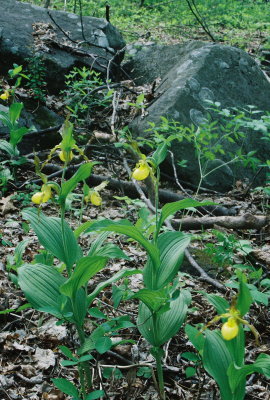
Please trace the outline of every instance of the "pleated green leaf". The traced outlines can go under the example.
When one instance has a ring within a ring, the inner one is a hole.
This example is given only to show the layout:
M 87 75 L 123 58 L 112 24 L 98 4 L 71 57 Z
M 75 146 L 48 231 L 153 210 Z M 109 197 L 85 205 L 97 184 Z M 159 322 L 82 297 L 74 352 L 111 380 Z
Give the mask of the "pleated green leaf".
M 233 363 L 229 366 L 228 373 L 229 381 L 232 392 L 234 393 L 238 390 L 239 392 L 239 387 L 245 386 L 246 376 L 256 372 L 263 374 L 268 378 L 270 377 L 270 356 L 266 354 L 260 354 L 254 363 L 240 367 L 239 367 Z M 240 397 L 239 400 L 243 400 Z
M 70 278 L 62 285 L 60 289 L 61 293 L 71 298 L 74 298 L 78 289 L 85 285 L 90 279 L 106 265 L 108 259 L 106 257 L 96 256 L 88 256 L 80 259 L 73 272 Z
M 182 290 L 179 296 L 176 300 L 171 301 L 170 306 L 170 310 L 166 312 L 156 316 L 157 326 L 154 330 L 153 318 L 150 311 L 145 304 L 141 303 L 139 309 L 138 319 L 137 324 L 139 330 L 142 335 L 152 346 L 157 347 L 161 346 L 176 334 L 182 325 L 185 320 L 188 307 L 190 303 L 191 299 L 190 293 L 188 291 Z
M 238 367 L 242 367 L 244 365 L 245 349 L 245 334 L 242 326 L 240 323 L 239 328 L 239 332 L 237 336 L 233 339 L 229 341 L 224 341 L 225 344 L 230 353 L 231 354 L 234 361 Z
M 56 257 L 67 265 L 72 266 L 81 255 L 81 250 L 69 225 L 64 221 L 63 227 L 64 231 L 62 235 L 61 218 L 47 217 L 35 208 L 28 208 L 23 210 L 23 218 L 29 220 L 31 225 L 37 236 L 41 244 Z
M 189 245 L 190 241 L 190 236 L 182 233 L 183 232 L 167 232 L 162 234 L 158 237 L 157 246 L 160 252 L 160 262 L 156 270 L 153 267 L 152 260 L 149 260 L 145 267 L 143 275 L 144 275 L 144 283 L 147 288 L 156 290 L 162 288 L 173 280 L 181 265 L 183 260 L 185 248 Z
M 185 332 L 191 342 L 197 351 L 201 353 L 203 349 L 204 345 L 205 339 L 203 335 L 199 330 L 192 326 L 188 324 L 186 324 L 185 328 Z
M 241 280 L 240 278 L 239 293 L 236 307 L 240 312 L 243 317 L 249 310 L 253 300 L 252 299 L 252 295 L 251 297 L 250 291 L 247 285 L 244 281 L 244 276 L 242 276 Z
M 160 261 L 159 256 L 159 249 L 148 241 L 137 228 L 132 225 L 128 220 L 116 221 L 106 220 L 102 220 L 102 221 L 95 223 L 88 229 L 85 231 L 87 232 L 95 230 L 100 231 L 108 231 L 117 233 L 125 235 L 131 238 L 139 243 L 147 252 L 152 261 L 154 268 L 158 268 L 159 262 Z
M 33 265 L 23 264 L 18 270 L 18 282 L 28 301 L 32 306 L 34 308 L 40 311 L 50 310 L 50 313 L 58 317 L 61 316 L 61 298 L 60 287 L 66 280 L 54 267 L 41 264 L 31 264 Z
M 136 274 L 142 274 L 142 271 L 137 269 L 124 269 L 115 274 L 109 279 L 105 281 L 100 283 L 93 292 L 90 293 L 87 298 L 88 305 L 90 305 L 93 301 L 104 288 L 117 281 L 126 277 Z
M 211 202 L 199 202 L 195 200 L 187 198 L 179 201 L 168 203 L 163 206 L 162 210 L 158 224 L 158 233 L 160 229 L 165 220 L 170 216 L 174 214 L 178 211 L 192 207 L 196 207 L 209 205 L 213 205 L 215 203 Z
M 205 370 L 212 376 L 218 385 L 220 389 L 222 400 L 226 400 L 233 399 L 233 395 L 230 387 L 229 380 L 227 373 L 229 367 L 233 360 L 232 356 L 227 348 L 227 347 L 219 332 L 207 330 L 205 333 L 205 340 L 203 352 L 203 362 Z
M 160 308 L 164 306 L 168 300 L 167 290 L 163 289 L 156 290 L 146 289 L 141 289 L 133 296 L 131 297 L 136 298 L 137 298 L 143 302 L 149 309 L 149 310 L 153 312 L 157 312 Z
M 163 143 L 159 145 L 153 154 L 150 158 L 154 163 L 156 167 L 160 165 L 165 159 L 167 155 L 167 146 L 166 142 L 163 142 Z
M 86 179 L 90 176 L 92 169 L 95 164 L 98 164 L 95 162 L 87 162 L 79 167 L 79 168 L 73 176 L 68 180 L 62 184 L 61 191 L 59 197 L 59 199 L 60 203 L 64 202 L 69 193 L 73 191 L 79 182 L 80 182 Z
M 17 151 L 16 148 L 13 147 L 10 143 L 5 140 L 0 140 L 0 150 L 4 151 L 10 155 L 11 156 L 18 155 L 15 153 L 18 153 L 18 149 Z
M 218 314 L 223 314 L 229 311 L 230 305 L 227 301 L 227 300 L 220 296 L 212 294 L 209 294 L 204 292 L 203 294 L 207 299 L 215 308 Z

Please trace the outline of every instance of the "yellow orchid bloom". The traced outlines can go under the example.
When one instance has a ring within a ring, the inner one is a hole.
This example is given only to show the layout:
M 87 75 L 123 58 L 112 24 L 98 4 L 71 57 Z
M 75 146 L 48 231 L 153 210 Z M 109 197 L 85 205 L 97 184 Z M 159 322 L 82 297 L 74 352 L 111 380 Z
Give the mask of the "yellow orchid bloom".
M 239 326 L 237 321 L 238 320 L 233 317 L 230 317 L 227 322 L 222 325 L 221 332 L 223 339 L 227 340 L 228 341 L 233 339 L 238 335 L 239 331 Z
M 95 191 L 90 194 L 90 200 L 93 205 L 97 206 L 101 206 L 102 202 L 102 199 L 98 192 L 95 192 Z
M 151 168 L 145 160 L 140 160 L 136 165 L 135 169 L 133 170 L 132 177 L 133 178 L 136 180 L 140 181 L 146 179 L 149 175 L 152 170 Z
M 69 162 L 73 159 L 74 155 L 72 151 L 67 151 L 61 150 L 59 154 L 59 157 L 61 161 L 65 162 Z
M 9 100 L 7 99 L 11 96 L 10 95 L 8 90 L 5 90 L 3 94 L 0 95 L 0 99 L 5 100 Z
M 51 186 L 44 184 L 41 189 L 41 191 L 36 193 L 32 196 L 31 201 L 36 204 L 40 205 L 40 204 L 48 202 L 48 201 L 52 196 Z

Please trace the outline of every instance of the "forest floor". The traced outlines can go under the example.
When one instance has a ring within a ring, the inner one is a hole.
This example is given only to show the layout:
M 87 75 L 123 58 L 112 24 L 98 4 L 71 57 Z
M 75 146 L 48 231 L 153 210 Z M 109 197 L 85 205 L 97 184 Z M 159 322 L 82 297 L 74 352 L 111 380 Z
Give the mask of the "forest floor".
M 23 293 L 12 281 L 7 267 L 14 262 L 14 253 L 18 243 L 28 239 L 23 256 L 23 262 L 31 263 L 40 249 L 37 238 L 22 217 L 21 212 L 25 207 L 31 207 L 31 196 L 35 190 L 32 182 L 37 179 L 33 167 L 21 167 L 18 171 L 16 184 L 11 183 L 0 200 L 0 352 L 0 400 L 34 400 L 41 399 L 52 400 L 69 398 L 53 386 L 51 378 L 64 377 L 75 383 L 79 381 L 76 367 L 64 367 L 60 363 L 64 358 L 58 347 L 64 345 L 74 351 L 78 343 L 78 338 L 70 325 L 56 325 L 57 320 L 48 314 L 38 312 L 30 308 L 17 312 L 17 308 L 26 303 Z M 215 230 L 187 230 L 193 237 L 189 250 L 199 265 L 213 281 L 226 286 L 225 294 L 214 284 L 201 279 L 197 270 L 185 261 L 178 276 L 182 286 L 191 292 L 192 300 L 187 320 L 189 324 L 204 326 L 216 315 L 214 308 L 207 301 L 205 293 L 218 294 L 231 302 L 234 292 L 232 288 L 235 283 L 235 265 L 247 265 L 247 273 L 260 271 L 261 276 L 254 274 L 249 282 L 255 286 L 257 300 L 252 306 L 249 316 L 250 323 L 255 326 L 260 335 L 259 346 L 255 344 L 254 336 L 247 331 L 246 362 L 251 362 L 262 352 L 270 354 L 270 316 L 268 303 L 269 285 L 261 286 L 260 281 L 269 279 L 270 257 L 270 228 L 268 224 L 258 229 L 238 229 L 215 226 Z M 148 365 L 154 365 L 154 361 L 149 352 L 149 346 L 136 328 L 138 304 L 135 300 L 122 301 L 116 310 L 111 287 L 101 293 L 94 305 L 109 318 L 127 316 L 135 326 L 118 331 L 115 340 L 125 339 L 133 342 L 116 346 L 104 354 L 95 353 L 92 364 L 93 388 L 105 390 L 104 399 L 117 400 L 157 400 L 158 396 Z M 194 348 L 182 329 L 165 346 L 164 373 L 167 399 L 174 400 L 186 399 L 219 400 L 218 389 L 213 379 L 205 372 L 200 361 L 185 358 L 185 353 L 195 353 Z M 247 183 L 238 181 L 232 191 L 226 194 L 203 192 L 199 194 L 198 200 L 209 200 L 228 209 L 235 209 L 235 217 L 249 214 L 260 216 L 269 216 L 269 195 L 262 190 L 247 190 Z M 120 188 L 104 189 L 102 208 L 90 206 L 83 209 L 82 222 L 103 218 L 118 219 L 126 218 L 136 223 L 139 212 L 145 205 L 139 195 L 133 201 L 127 192 L 123 192 Z M 145 252 L 132 242 L 121 236 L 113 236 L 111 240 L 122 248 L 129 256 L 130 260 L 113 260 L 89 282 L 90 288 L 124 268 L 143 268 L 146 258 Z M 129 176 L 123 167 L 121 158 L 114 154 L 113 146 L 107 142 L 104 146 L 104 138 L 108 132 L 104 132 L 101 147 L 99 141 L 91 141 L 90 151 L 92 161 L 103 161 L 95 170 L 96 174 L 129 181 Z M 253 373 L 247 380 L 245 400 L 270 399 L 270 380 Z M 249 53 L 259 57 L 258 49 L 265 38 L 260 31 L 247 38 Z M 75 228 L 80 223 L 80 204 L 76 201 L 71 204 L 66 220 Z M 194 192 L 188 186 L 184 192 L 173 182 L 168 183 L 164 177 L 160 187 L 183 196 L 193 196 Z M 56 203 L 45 203 L 41 210 L 48 216 L 56 216 L 58 212 Z M 90 315 L 85 325 L 86 333 L 90 333 L 93 328 L 106 321 L 105 319 L 93 319 Z M 135 275 L 129 278 L 129 288 L 135 291 L 142 287 L 141 276 Z M 84 236 L 81 243 L 84 249 L 88 249 L 91 238 Z M 208 39 L 203 31 L 196 28 L 196 39 Z M 164 41 L 176 42 L 164 34 Z M 59 99 L 50 97 L 50 102 L 56 104 Z M 247 252 L 241 250 L 244 242 L 247 246 Z M 178 220 L 185 215 L 177 214 Z M 212 250 L 207 252 L 207 243 Z M 220 327 L 218 322 L 212 329 Z M 14 310 L 7 313 L 3 311 L 8 309 Z M 148 39 L 141 38 L 143 43 Z

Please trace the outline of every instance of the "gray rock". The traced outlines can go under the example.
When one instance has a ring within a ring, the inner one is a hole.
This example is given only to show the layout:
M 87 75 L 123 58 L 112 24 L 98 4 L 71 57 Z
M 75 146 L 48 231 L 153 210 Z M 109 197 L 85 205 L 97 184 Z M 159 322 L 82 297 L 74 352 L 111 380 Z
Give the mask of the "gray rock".
M 241 108 L 251 104 L 263 111 L 270 111 L 270 83 L 254 60 L 246 53 L 239 49 L 223 45 L 199 42 L 191 42 L 185 45 L 161 46 L 150 46 L 146 49 L 139 50 L 128 64 L 130 73 L 137 83 L 149 83 L 160 76 L 162 80 L 156 91 L 157 97 L 148 108 L 145 118 L 138 117 L 129 125 L 133 132 L 141 136 L 150 134 L 144 132 L 149 126 L 149 122 L 160 125 L 160 117 L 164 116 L 170 120 L 175 120 L 187 126 L 192 124 L 198 126 L 207 120 L 209 102 L 219 102 L 223 108 L 235 107 Z M 244 168 L 238 164 L 230 164 L 218 169 L 206 178 L 202 185 L 216 190 L 223 191 L 229 190 L 235 180 L 247 178 L 251 181 L 255 173 L 251 168 Z M 197 186 L 199 179 L 199 169 L 194 150 L 191 143 L 174 141 L 172 148 L 176 161 L 187 160 L 187 168 L 178 168 L 178 172 L 181 178 Z M 269 159 L 270 149 L 270 144 L 261 140 L 261 133 L 252 131 L 252 135 L 246 135 L 245 139 L 235 145 L 228 143 L 223 144 L 225 155 L 224 160 L 213 160 L 211 169 L 231 159 L 227 155 L 229 151 L 234 152 L 241 146 L 246 153 L 250 151 L 257 150 L 256 156 L 262 160 Z M 260 174 L 255 180 L 255 184 L 261 184 L 264 180 L 264 174 Z
M 19 121 L 19 125 L 27 127 L 39 132 L 45 130 L 45 133 L 35 134 L 27 134 L 18 146 L 21 154 L 26 154 L 31 152 L 34 150 L 49 149 L 53 147 L 61 141 L 61 136 L 58 131 L 60 125 L 64 122 L 64 118 L 51 110 L 44 106 L 36 107 L 35 103 L 28 102 L 27 109 L 23 108 Z M 8 135 L 9 131 L 7 127 L 3 125 L 0 120 L 0 139 L 4 138 L 5 140 L 9 139 Z M 8 112 L 8 107 L 0 105 L 0 111 Z M 46 132 L 46 129 L 55 127 L 57 129 Z
M 49 11 L 56 23 L 53 22 L 44 8 L 13 0 L 0 0 L 0 68 L 4 72 L 11 68 L 13 63 L 25 64 L 25 59 L 32 56 L 37 51 L 43 57 L 47 70 L 48 87 L 55 90 L 62 88 L 65 79 L 64 75 L 68 73 L 74 66 L 88 66 L 104 74 L 109 66 L 112 76 L 117 73 L 118 67 L 124 55 L 123 50 L 125 43 L 118 30 L 105 20 L 91 17 L 83 17 L 83 36 L 79 15 L 53 10 Z M 37 23 L 47 24 L 40 27 L 39 33 L 35 31 L 33 37 L 33 26 Z M 59 27 L 66 32 L 72 41 L 65 36 Z M 85 43 L 84 36 L 87 41 L 95 46 Z M 72 49 L 77 43 L 77 50 Z

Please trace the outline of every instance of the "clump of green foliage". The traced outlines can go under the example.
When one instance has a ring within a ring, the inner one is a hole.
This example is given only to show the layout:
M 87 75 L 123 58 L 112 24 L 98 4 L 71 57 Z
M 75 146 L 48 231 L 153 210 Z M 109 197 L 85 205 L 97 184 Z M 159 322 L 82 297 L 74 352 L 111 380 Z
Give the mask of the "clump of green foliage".
M 67 109 L 71 112 L 70 117 L 80 125 L 89 123 L 94 112 L 101 110 L 108 106 L 111 102 L 113 91 L 109 89 L 107 85 L 103 82 L 99 73 L 86 67 L 80 68 L 75 67 L 66 77 L 66 89 L 61 93 L 63 94 Z
M 40 101 L 45 101 L 46 92 L 45 88 L 47 84 L 45 80 L 46 74 L 46 69 L 43 60 L 41 56 L 35 54 L 31 58 L 26 59 L 27 63 L 26 74 L 28 78 L 26 85 L 26 87 L 29 87 L 33 95 L 33 98 Z

